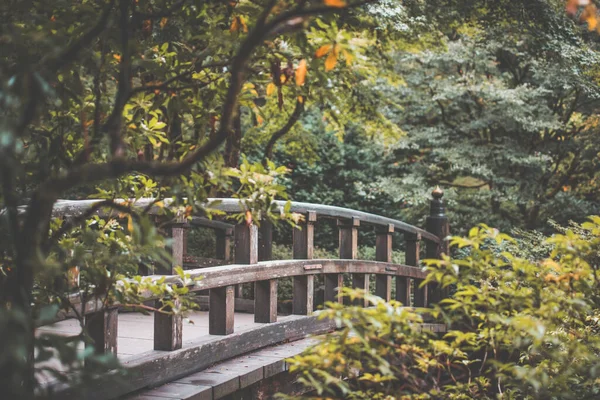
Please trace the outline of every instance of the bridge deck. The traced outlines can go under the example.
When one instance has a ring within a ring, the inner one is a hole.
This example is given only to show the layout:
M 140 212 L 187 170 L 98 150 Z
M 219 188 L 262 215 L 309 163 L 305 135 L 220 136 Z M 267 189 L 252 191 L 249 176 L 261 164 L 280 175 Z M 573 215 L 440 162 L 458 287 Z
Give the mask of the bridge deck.
M 119 312 L 118 317 L 118 341 L 117 354 L 120 361 L 125 363 L 134 356 L 153 350 L 153 324 L 154 319 L 153 312 L 147 315 L 131 312 Z M 193 311 L 189 316 L 190 323 L 183 322 L 183 346 L 201 338 L 208 340 L 221 338 L 224 336 L 209 335 L 208 311 Z M 58 322 L 52 325 L 40 327 L 37 331 L 69 336 L 77 335 L 81 330 L 78 320 L 72 319 Z M 240 332 L 264 325 L 264 324 L 255 323 L 253 314 L 235 312 L 234 326 L 235 332 Z M 279 320 L 284 320 L 286 316 L 280 316 Z

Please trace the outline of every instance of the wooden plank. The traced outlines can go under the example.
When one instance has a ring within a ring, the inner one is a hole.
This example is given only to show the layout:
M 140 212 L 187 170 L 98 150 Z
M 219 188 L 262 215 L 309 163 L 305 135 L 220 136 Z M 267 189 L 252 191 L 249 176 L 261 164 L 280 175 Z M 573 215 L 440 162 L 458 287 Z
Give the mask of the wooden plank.
M 151 400 L 157 397 L 171 400 L 175 399 L 186 400 L 212 400 L 213 396 L 212 387 L 199 385 L 185 384 L 174 382 L 172 382 L 144 392 L 144 393 L 139 396 L 148 396 L 148 400 Z M 141 399 L 145 398 L 131 397 L 133 398 L 127 398 L 127 400 Z
M 93 342 L 94 350 L 96 354 L 111 353 L 115 355 L 117 354 L 118 325 L 118 308 L 114 307 L 89 314 L 85 316 L 85 326 L 88 333 Z
M 376 231 L 376 260 L 378 261 L 390 263 L 392 262 L 392 243 L 394 228 L 394 226 L 390 224 L 386 228 L 382 229 L 381 228 Z M 387 301 L 391 301 L 392 285 L 392 277 L 388 275 L 382 275 L 378 274 L 376 277 L 376 283 L 375 294 Z
M 305 276 L 297 276 L 293 278 L 293 290 L 292 309 L 292 313 L 296 315 L 311 315 L 313 312 L 314 280 L 314 275 L 307 275 Z
M 319 320 L 316 316 L 288 316 L 284 320 L 271 324 L 263 325 L 259 328 L 234 334 L 208 342 L 203 338 L 188 343 L 184 348 L 171 352 L 161 352 L 151 351 L 126 363 L 129 373 L 127 381 L 116 381 L 112 375 L 105 375 L 93 380 L 87 388 L 86 400 L 104 400 L 108 398 L 118 398 L 123 395 L 150 385 L 155 386 L 206 368 L 223 360 L 228 359 L 278 343 L 295 340 L 314 334 L 329 332 L 335 328 L 335 322 L 328 319 Z M 80 399 L 79 393 L 71 389 L 58 385 L 55 392 L 62 400 L 75 399 Z
M 264 261 L 272 259 L 272 243 L 273 223 L 267 220 L 265 220 L 260 223 L 258 238 L 258 261 Z
M 233 333 L 234 329 L 234 304 L 235 300 L 234 291 L 234 285 L 212 289 L 210 290 L 209 299 L 209 334 L 214 335 L 229 335 Z
M 337 302 L 341 304 L 343 300 L 342 294 L 340 289 L 343 287 L 343 274 L 324 274 L 324 302 Z
M 181 348 L 182 346 L 183 326 L 181 314 L 177 315 L 154 312 L 154 350 L 173 351 Z M 163 304 L 157 301 L 156 308 L 160 308 Z M 178 306 L 178 300 L 175 300 L 175 305 Z
M 272 280 L 259 281 L 255 283 L 255 289 L 254 312 L 255 322 L 260 323 L 272 323 L 277 321 L 277 279 L 270 279 Z
M 317 216 L 315 212 L 308 212 L 305 216 L 305 221 L 300 223 L 298 227 L 293 228 L 293 259 L 312 259 L 314 255 L 314 223 L 316 222 Z

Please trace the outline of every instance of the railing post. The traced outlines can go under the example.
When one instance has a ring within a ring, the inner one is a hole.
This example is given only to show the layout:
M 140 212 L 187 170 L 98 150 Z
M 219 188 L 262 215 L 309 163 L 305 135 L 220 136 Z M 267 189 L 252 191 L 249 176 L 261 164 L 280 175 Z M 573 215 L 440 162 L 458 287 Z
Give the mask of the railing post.
M 420 245 L 421 235 L 417 233 L 418 234 L 405 233 L 404 237 L 405 241 L 405 264 L 410 266 L 417 267 L 419 266 L 420 258 Z M 406 277 L 396 276 L 396 299 L 406 306 L 411 306 L 411 280 Z M 414 307 L 425 307 L 427 300 L 427 288 L 418 288 L 423 279 L 414 279 Z
M 258 227 L 252 223 L 250 224 L 243 223 L 235 226 L 234 230 L 235 244 L 234 264 L 256 264 L 258 261 Z M 237 285 L 236 297 L 242 298 L 242 285 Z
M 226 264 L 231 263 L 231 247 L 233 236 L 233 229 L 227 229 L 223 230 L 216 230 L 216 258 L 224 260 Z
M 349 220 L 338 220 L 339 238 L 339 251 L 340 259 L 356 259 L 358 255 L 358 228 L 360 225 L 360 220 L 357 218 L 353 218 Z M 352 287 L 369 292 L 369 274 L 355 273 L 352 276 Z M 369 304 L 365 298 L 363 301 L 357 301 L 356 305 L 365 306 Z
M 450 233 L 449 220 L 445 213 L 445 205 L 443 199 L 443 190 L 437 186 L 432 193 L 432 199 L 430 205 L 430 214 L 426 220 L 426 230 L 440 238 L 440 245 L 428 241 L 426 248 L 426 257 L 432 259 L 440 259 L 442 254 L 449 254 L 449 244 L 446 238 Z M 441 289 L 437 284 L 430 284 L 430 302 L 439 302 L 444 296 Z
M 277 321 L 277 279 L 271 279 L 269 280 L 259 281 L 255 282 L 254 296 L 255 322 L 260 323 L 271 323 Z M 266 261 L 272 259 L 272 230 L 273 226 L 270 221 L 266 220 L 261 222 L 259 230 L 258 247 L 258 261 Z
M 315 212 L 308 212 L 305 216 L 305 221 L 297 228 L 293 228 L 293 259 L 312 259 L 314 255 L 314 223 L 316 222 L 317 216 Z M 293 286 L 292 313 L 298 315 L 311 315 L 313 311 L 314 301 L 314 275 L 293 276 Z
M 183 348 L 182 347 L 182 336 L 183 324 L 181 314 L 167 314 L 159 312 L 154 312 L 154 350 L 171 351 Z M 160 301 L 156 301 L 156 308 L 160 308 L 162 305 Z M 178 300 L 175 300 L 175 307 L 178 307 Z M 170 309 L 166 311 L 173 311 Z
M 234 333 L 234 323 L 235 287 L 232 285 L 213 289 L 210 289 L 209 300 L 209 335 L 228 335 Z
M 184 258 L 186 253 L 187 241 L 187 228 L 184 224 L 185 220 L 183 217 L 177 217 L 176 224 L 172 228 L 172 263 L 171 274 L 175 274 L 175 267 L 179 266 L 183 268 Z
M 378 226 L 376 233 L 376 261 L 391 263 L 392 261 L 392 238 L 394 230 L 394 226 L 390 224 L 384 228 Z M 376 285 L 375 294 L 387 301 L 391 301 L 392 276 L 388 275 L 376 275 Z
M 87 331 L 93 342 L 94 350 L 96 354 L 113 353 L 116 357 L 117 353 L 118 331 L 118 307 L 112 307 L 91 313 L 86 315 L 84 321 Z

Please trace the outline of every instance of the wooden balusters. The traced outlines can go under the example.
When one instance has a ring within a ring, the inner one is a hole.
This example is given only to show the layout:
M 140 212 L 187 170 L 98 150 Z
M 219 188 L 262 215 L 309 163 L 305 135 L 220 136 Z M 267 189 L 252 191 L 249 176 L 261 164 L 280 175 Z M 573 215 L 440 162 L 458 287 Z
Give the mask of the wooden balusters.
M 185 219 L 182 217 L 178 217 L 176 224 L 173 225 L 172 230 L 172 263 L 171 274 L 175 274 L 175 268 L 179 266 L 179 267 L 183 267 L 184 257 L 186 253 L 187 241 L 187 226 L 184 225 Z
M 225 264 L 229 264 L 232 259 L 231 254 L 231 248 L 233 236 L 233 229 L 226 229 L 222 230 L 216 230 L 216 258 L 219 259 L 224 260 Z
M 394 226 L 391 224 L 384 228 L 378 228 L 376 232 L 376 261 L 380 261 L 390 263 L 392 262 L 392 235 L 394 231 Z M 376 275 L 376 283 L 375 294 L 387 301 L 391 301 L 392 276 L 388 275 Z
M 177 315 L 154 312 L 154 350 L 172 351 L 182 348 L 182 336 L 183 326 L 181 313 Z M 156 308 L 160 308 L 162 304 L 159 300 L 156 303 Z M 176 300 L 174 306 L 177 308 L 178 304 Z
M 432 193 L 432 198 L 430 205 L 430 214 L 426 220 L 426 230 L 434 234 L 440 238 L 441 242 L 439 245 L 429 241 L 426 246 L 426 254 L 427 258 L 437 259 L 441 258 L 441 254 L 449 254 L 448 241 L 444 240 L 450 233 L 448 218 L 445 213 L 445 208 L 443 200 L 443 191 L 437 186 Z M 442 289 L 436 284 L 429 284 L 430 303 L 438 303 L 445 295 Z
M 360 225 L 360 220 L 357 218 L 353 218 L 349 220 L 338 220 L 339 238 L 339 251 L 340 259 L 356 259 L 358 255 L 358 228 Z M 352 287 L 369 292 L 369 274 L 356 273 L 352 275 Z M 367 299 L 363 299 L 362 301 L 359 301 L 355 304 L 364 306 L 368 305 Z
M 212 289 L 210 289 L 209 300 L 209 334 L 214 335 L 228 335 L 234 333 L 234 316 L 235 294 L 235 286 L 233 285 Z
M 308 212 L 305 216 L 305 221 L 301 224 L 301 228 L 293 228 L 293 259 L 312 259 L 314 254 L 314 225 L 317 216 L 315 212 Z M 298 315 L 311 315 L 313 311 L 314 283 L 314 275 L 305 275 L 303 276 L 297 276 L 293 277 L 293 288 L 292 313 Z
M 254 310 L 255 322 L 260 323 L 271 323 L 277 321 L 277 279 L 273 279 L 256 282 L 254 288 Z M 269 221 L 262 221 L 259 229 L 258 250 L 258 261 L 266 261 L 272 259 L 272 223 Z
M 420 258 L 420 245 L 421 235 L 406 233 L 405 236 L 405 243 L 406 247 L 405 254 L 405 262 L 407 265 L 416 267 L 419 266 Z M 411 287 L 409 278 L 401 277 L 397 277 L 397 300 L 401 301 L 406 306 L 410 306 Z M 421 279 L 414 279 L 414 307 L 425 307 L 427 303 L 427 288 L 419 288 L 419 286 L 423 280 Z
M 85 326 L 89 335 L 93 341 L 94 350 L 96 354 L 113 353 L 116 357 L 117 353 L 118 325 L 118 308 L 114 307 L 91 313 L 86 315 L 84 320 Z
M 244 223 L 235 226 L 234 232 L 235 240 L 235 264 L 256 264 L 258 261 L 258 227 L 253 224 L 248 225 Z

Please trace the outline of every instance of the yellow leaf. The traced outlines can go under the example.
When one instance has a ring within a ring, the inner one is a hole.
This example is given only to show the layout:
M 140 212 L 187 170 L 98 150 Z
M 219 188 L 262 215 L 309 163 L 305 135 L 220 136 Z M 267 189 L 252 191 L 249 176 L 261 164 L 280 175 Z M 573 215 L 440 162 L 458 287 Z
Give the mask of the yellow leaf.
M 301 86 L 304 84 L 307 71 L 307 63 L 305 59 L 302 59 L 299 64 L 298 67 L 295 72 L 295 76 L 296 84 L 297 86 Z
M 252 219 L 252 214 L 248 209 L 245 214 L 245 218 L 247 226 L 252 224 L 253 217 Z
M 334 69 L 337 63 L 337 54 L 334 52 L 330 52 L 326 59 L 325 64 L 325 70 L 328 71 Z
M 168 21 L 168 18 L 164 17 L 160 20 L 160 23 L 159 24 L 161 29 L 165 27 Z
M 282 84 L 286 82 L 287 78 L 287 76 L 283 74 L 281 75 L 280 76 L 280 83 L 282 83 Z
M 350 66 L 353 60 L 353 58 L 352 54 L 345 50 L 341 51 L 343 52 L 346 62 L 346 65 L 349 66 Z
M 128 215 L 128 217 L 127 228 L 130 233 L 133 232 L 134 227 L 133 225 L 133 221 L 131 215 Z
M 302 104 L 303 102 L 304 104 L 304 97 L 302 96 L 298 96 L 297 101 Z
M 120 62 L 121 60 L 121 56 L 118 54 L 113 54 L 113 58 L 118 61 Z
M 321 46 L 315 53 L 315 57 L 318 58 L 320 58 L 327 54 L 330 50 L 332 46 L 329 44 L 328 44 Z
M 240 25 L 242 26 L 242 30 L 245 34 L 246 33 L 248 32 L 248 28 L 244 17 L 243 16 L 239 16 L 241 17 L 238 17 Z
M 266 88 L 266 92 L 267 96 L 269 96 L 273 94 L 276 90 L 276 85 L 272 82 L 268 84 Z
M 342 8 L 346 6 L 346 4 L 345 0 L 324 0 L 324 3 L 326 6 L 338 8 Z

